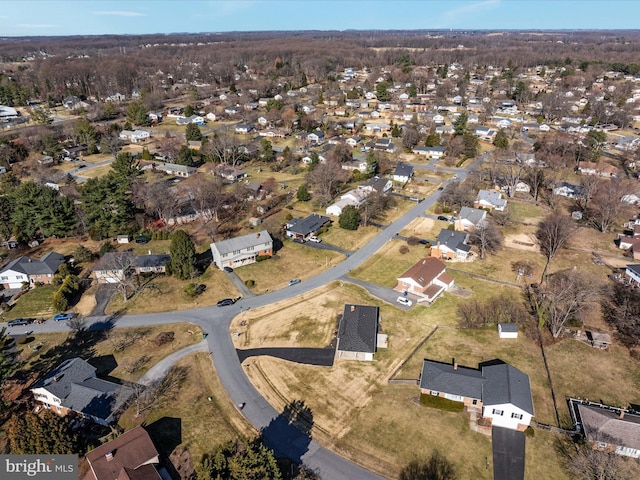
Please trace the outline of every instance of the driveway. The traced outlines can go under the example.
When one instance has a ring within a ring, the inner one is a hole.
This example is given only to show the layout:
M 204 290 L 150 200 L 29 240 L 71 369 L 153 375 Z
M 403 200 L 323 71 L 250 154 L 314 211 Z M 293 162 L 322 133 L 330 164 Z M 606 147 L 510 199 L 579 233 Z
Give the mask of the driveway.
M 401 294 L 393 289 L 346 276 L 341 276 L 340 280 L 358 285 L 366 289 L 369 294 L 382 300 L 402 310 L 408 311 L 411 307 L 398 304 L 396 300 Z M 413 300 L 413 304 L 418 303 L 414 297 L 409 297 Z
M 227 272 L 227 275 L 236 288 L 242 295 L 244 297 L 251 297 L 255 295 L 246 285 L 238 275 L 234 272 Z
M 253 356 L 269 356 L 301 364 L 320 366 L 332 366 L 335 358 L 335 343 L 332 348 L 292 348 L 276 347 L 272 348 L 238 349 L 237 354 L 240 362 Z
M 208 347 L 207 342 L 203 340 L 199 343 L 188 346 L 162 359 L 151 368 L 139 379 L 138 383 L 148 386 L 163 379 L 176 362 L 185 356 L 200 351 L 207 351 Z
M 95 295 L 96 304 L 91 315 L 94 316 L 105 316 L 105 309 L 109 301 L 113 295 L 116 291 L 116 287 L 114 285 L 106 284 L 101 284 L 98 288 Z
M 525 460 L 525 436 L 524 432 L 498 427 L 492 427 L 492 441 L 494 480 L 524 480 Z

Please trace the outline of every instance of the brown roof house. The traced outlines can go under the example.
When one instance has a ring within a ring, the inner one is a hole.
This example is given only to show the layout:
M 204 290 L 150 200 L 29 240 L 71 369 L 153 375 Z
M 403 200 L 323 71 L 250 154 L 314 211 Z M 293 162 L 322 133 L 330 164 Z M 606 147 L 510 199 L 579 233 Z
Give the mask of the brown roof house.
M 447 290 L 454 285 L 454 279 L 450 274 L 446 273 L 446 265 L 439 259 L 433 257 L 429 257 L 420 260 L 397 278 L 397 283 L 394 290 L 404 293 L 405 292 L 412 294 L 418 297 L 418 302 L 433 302 L 442 292 Z
M 146 430 L 140 426 L 124 433 L 113 440 L 102 445 L 87 453 L 86 457 L 91 469 L 91 474 L 84 478 L 90 480 L 158 480 L 162 478 L 156 469 L 159 463 L 159 454 Z

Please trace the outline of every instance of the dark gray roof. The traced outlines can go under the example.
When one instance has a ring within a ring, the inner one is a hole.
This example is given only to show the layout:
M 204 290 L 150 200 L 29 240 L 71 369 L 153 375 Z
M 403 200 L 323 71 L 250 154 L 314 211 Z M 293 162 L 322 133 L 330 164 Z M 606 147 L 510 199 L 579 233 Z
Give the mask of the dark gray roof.
M 221 255 L 224 254 L 230 253 L 237 250 L 243 250 L 249 247 L 254 247 L 259 245 L 263 245 L 267 243 L 272 244 L 273 242 L 272 238 L 266 230 L 262 230 L 262 231 L 234 238 L 212 243 L 211 245 L 215 247 Z
M 437 362 L 424 359 L 420 383 L 420 388 L 478 399 L 482 399 L 482 391 L 483 381 L 481 370 L 458 366 L 456 370 L 453 364 Z
M 368 306 L 345 304 L 343 315 L 340 323 L 338 335 L 338 350 L 345 351 L 375 353 L 377 341 L 377 330 L 379 315 L 379 308 L 375 306 Z
M 287 231 L 304 236 L 317 232 L 322 226 L 331 221 L 328 217 L 313 213 L 304 219 L 295 218 L 287 222 Z
M 9 263 L 1 272 L 11 270 L 29 275 L 55 274 L 59 266 L 65 262 L 63 255 L 56 252 L 49 252 L 38 260 L 25 256 L 20 257 Z
M 394 175 L 399 176 L 404 176 L 409 177 L 413 176 L 414 170 L 413 166 L 407 164 L 401 163 L 399 163 L 396 167 L 394 174 Z
M 626 267 L 626 268 L 637 275 L 640 275 L 640 264 L 628 264 Z
M 45 388 L 54 395 L 62 400 L 70 394 L 72 383 L 80 383 L 89 378 L 94 378 L 96 369 L 85 361 L 79 358 L 74 358 L 65 361 L 58 366 L 45 377 L 34 384 L 33 388 Z
M 171 256 L 168 254 L 156 254 L 152 255 L 140 255 L 134 258 L 134 267 L 161 267 L 171 262 Z
M 503 332 L 519 332 L 518 325 L 514 323 L 499 323 L 500 330 Z
M 467 251 L 465 243 L 468 237 L 467 233 L 455 231 L 454 230 L 442 229 L 436 240 L 441 245 L 445 246 L 452 250 L 461 249 Z
M 534 415 L 533 403 L 530 386 L 529 377 L 521 371 L 510 365 L 505 363 L 495 365 L 485 366 L 481 369 L 485 381 L 482 400 L 484 405 L 497 405 L 510 403 L 532 415 Z
M 129 268 L 134 263 L 134 253 L 127 251 L 122 252 L 108 252 L 103 255 L 93 268 L 93 271 L 110 270 L 120 270 Z

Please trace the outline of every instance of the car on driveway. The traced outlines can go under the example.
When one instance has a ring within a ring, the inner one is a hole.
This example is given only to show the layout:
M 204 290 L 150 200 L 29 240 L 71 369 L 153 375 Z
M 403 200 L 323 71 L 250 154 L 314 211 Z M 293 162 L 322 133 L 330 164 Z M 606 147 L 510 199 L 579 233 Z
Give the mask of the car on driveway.
M 314 235 L 313 235 L 308 238 L 309 242 L 320 243 L 323 241 L 321 239 Z
M 233 268 L 226 266 L 222 269 L 226 272 L 229 273 L 233 272 Z
M 443 186 L 439 186 L 437 190 L 440 191 L 441 191 L 445 188 Z
M 73 313 L 62 313 L 55 315 L 53 318 L 54 321 L 62 321 L 71 319 L 75 316 L 74 315 Z
M 135 238 L 135 243 L 138 244 L 145 244 L 149 242 L 148 238 L 144 236 L 139 236 Z
M 25 325 L 29 324 L 29 320 L 24 318 L 15 318 L 17 319 L 10 320 L 7 324 L 9 327 L 16 326 Z
M 413 303 L 409 298 L 403 296 L 399 296 L 396 300 L 397 303 L 406 306 L 411 307 Z
M 428 240 L 424 239 L 420 239 L 419 242 L 422 245 L 428 245 L 431 243 Z
M 293 279 L 288 282 L 288 286 L 292 286 L 297 284 L 301 282 L 301 280 L 297 278 L 295 279 Z
M 232 305 L 235 303 L 235 300 L 230 298 L 225 298 L 227 299 L 223 299 L 217 302 L 217 306 L 220 307 Z
M 449 218 L 445 216 L 439 215 L 438 217 L 437 215 L 437 220 L 444 221 L 449 221 Z

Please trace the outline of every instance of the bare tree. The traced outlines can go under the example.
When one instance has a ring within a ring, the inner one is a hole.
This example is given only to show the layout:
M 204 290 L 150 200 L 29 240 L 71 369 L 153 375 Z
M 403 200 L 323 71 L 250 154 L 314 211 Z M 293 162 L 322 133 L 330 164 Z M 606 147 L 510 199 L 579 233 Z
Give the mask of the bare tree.
M 133 384 L 129 385 L 133 391 L 133 396 L 136 408 L 136 412 L 135 417 L 137 417 L 143 412 L 149 409 L 161 400 L 169 401 L 176 397 L 180 390 L 181 386 L 188 375 L 188 368 L 181 366 L 173 366 L 163 379 L 151 381 L 149 384 Z
M 589 205 L 589 201 L 593 195 L 596 190 L 598 185 L 602 180 L 598 176 L 594 175 L 582 175 L 580 178 L 580 185 L 582 189 L 582 195 L 578 197 L 578 203 L 581 208 L 586 211 Z
M 363 226 L 367 226 L 369 222 L 379 220 L 387 209 L 395 205 L 395 201 L 392 197 L 382 193 L 374 192 L 367 197 L 360 208 L 361 217 Z
M 235 133 L 230 127 L 225 127 L 216 131 L 214 135 L 208 137 L 208 141 L 204 143 L 201 149 L 201 153 L 216 162 L 223 163 L 228 165 L 235 166 L 245 159 L 245 154 Z
M 164 137 L 158 139 L 156 143 L 158 152 L 172 162 L 175 162 L 178 157 L 180 150 L 184 143 L 184 139 L 177 135 L 173 135 L 167 131 Z
M 544 282 L 547 270 L 550 263 L 555 257 L 558 252 L 566 243 L 575 230 L 575 225 L 569 217 L 563 215 L 558 212 L 554 212 L 550 214 L 540 223 L 536 232 L 536 237 L 540 245 L 541 250 L 546 257 L 546 261 L 541 278 L 541 282 Z
M 515 165 L 511 164 L 509 165 L 503 165 L 499 171 L 504 183 L 508 197 L 511 198 L 515 195 L 516 187 L 521 180 L 524 172 L 522 167 L 519 165 Z
M 109 252 L 103 256 L 96 268 L 100 270 L 102 278 L 106 279 L 106 282 L 115 286 L 125 302 L 129 299 L 130 293 L 135 293 L 138 289 L 137 276 L 131 274 L 133 270 L 134 261 L 135 257 L 132 252 Z
M 347 172 L 341 168 L 341 165 L 336 162 L 328 161 L 319 165 L 307 174 L 307 181 L 314 186 L 317 197 L 322 203 L 326 204 L 332 199 L 337 187 L 346 180 Z
M 623 210 L 624 206 L 622 202 L 623 197 L 633 191 L 631 186 L 626 180 L 614 179 L 609 180 L 601 179 L 596 183 L 593 195 L 594 200 L 589 211 L 589 219 L 592 224 L 602 232 L 606 232 Z
M 469 234 L 469 242 L 473 245 L 477 246 L 479 251 L 480 259 L 484 259 L 487 253 L 492 253 L 500 249 L 503 243 L 503 237 L 494 221 L 488 219 L 480 222 Z
M 574 454 L 571 454 L 567 460 L 567 469 L 575 480 L 630 480 L 639 478 L 640 474 L 640 469 L 636 462 L 611 452 L 607 452 L 595 449 L 589 445 L 585 445 L 577 448 Z
M 134 197 L 139 207 L 144 208 L 146 214 L 151 217 L 165 220 L 174 216 L 178 205 L 178 200 L 175 194 L 171 192 L 171 188 L 168 182 L 161 181 L 152 183 L 135 183 L 133 187 Z

